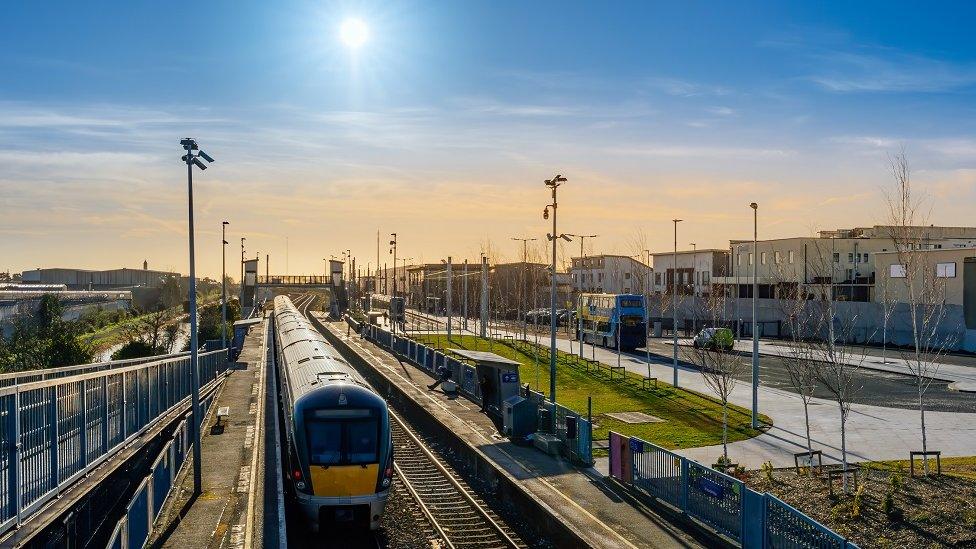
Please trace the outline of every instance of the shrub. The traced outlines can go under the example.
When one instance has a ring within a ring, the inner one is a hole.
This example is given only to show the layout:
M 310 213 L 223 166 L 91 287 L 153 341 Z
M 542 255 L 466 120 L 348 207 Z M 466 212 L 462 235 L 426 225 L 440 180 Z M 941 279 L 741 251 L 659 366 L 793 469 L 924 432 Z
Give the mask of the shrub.
M 772 483 L 774 479 L 773 474 L 774 469 L 771 461 L 767 461 L 762 463 L 761 468 L 762 473 L 767 482 Z
M 885 494 L 881 506 L 881 510 L 887 517 L 891 518 L 892 514 L 894 510 L 894 499 L 892 490 L 885 491 Z
M 892 471 L 889 477 L 889 483 L 891 491 L 899 491 L 903 484 L 901 472 L 897 470 Z

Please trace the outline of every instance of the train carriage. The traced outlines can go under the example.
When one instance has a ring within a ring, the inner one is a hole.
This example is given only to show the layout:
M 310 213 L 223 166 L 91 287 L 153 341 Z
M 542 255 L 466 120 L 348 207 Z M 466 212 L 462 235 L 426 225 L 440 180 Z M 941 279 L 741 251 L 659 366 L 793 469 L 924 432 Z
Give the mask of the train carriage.
M 372 391 L 361 377 L 285 296 L 275 297 L 274 310 L 276 354 L 282 389 L 281 395 L 288 450 L 287 461 L 291 491 L 312 529 L 319 531 L 337 526 L 359 526 L 377 529 L 388 497 L 393 475 L 393 451 L 388 408 L 384 399 Z

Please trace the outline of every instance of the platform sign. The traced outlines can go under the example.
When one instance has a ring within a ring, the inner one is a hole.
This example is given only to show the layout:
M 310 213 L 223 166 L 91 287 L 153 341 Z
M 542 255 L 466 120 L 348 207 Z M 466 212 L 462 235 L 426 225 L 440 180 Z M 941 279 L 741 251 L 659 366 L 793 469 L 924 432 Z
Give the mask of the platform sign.
M 518 383 L 518 374 L 515 372 L 503 372 L 502 375 L 502 383 Z
M 630 438 L 630 448 L 632 452 L 640 453 L 644 451 L 644 444 L 642 440 L 635 438 Z
M 724 487 L 720 484 L 702 476 L 699 480 L 699 486 L 703 492 L 717 498 L 722 498 L 724 495 Z

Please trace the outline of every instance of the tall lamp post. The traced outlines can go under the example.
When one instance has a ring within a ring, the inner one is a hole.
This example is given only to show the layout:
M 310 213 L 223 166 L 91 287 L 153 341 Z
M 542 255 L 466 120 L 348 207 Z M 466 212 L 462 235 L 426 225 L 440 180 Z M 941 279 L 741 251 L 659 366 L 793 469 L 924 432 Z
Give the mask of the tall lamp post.
M 222 221 L 222 293 L 222 323 L 221 330 L 222 348 L 227 349 L 227 343 L 226 332 L 227 312 L 226 278 L 226 247 L 228 243 L 226 240 L 226 226 L 230 223 L 226 221 Z
M 552 244 L 550 321 L 550 400 L 554 406 L 551 423 L 552 433 L 556 433 L 556 367 L 557 357 L 556 340 L 557 326 L 556 303 L 557 299 L 556 284 L 557 256 L 557 239 L 562 238 L 568 242 L 572 239 L 566 235 L 558 235 L 557 230 L 557 189 L 560 184 L 568 179 L 558 174 L 551 179 L 545 181 L 546 186 L 551 189 L 552 203 L 544 208 L 544 219 L 549 219 L 551 207 L 552 227 L 552 233 L 548 237 Z
M 674 229 L 673 269 L 672 292 L 672 304 L 673 322 L 672 326 L 673 338 L 673 387 L 679 387 L 678 376 L 678 347 L 677 324 L 677 289 L 678 279 L 677 256 L 677 224 L 683 220 L 680 219 L 673 219 Z
M 390 233 L 392 238 L 388 243 L 391 247 L 390 252 L 393 256 L 393 290 L 390 298 L 396 297 L 397 287 L 397 233 Z M 392 332 L 396 334 L 396 320 L 393 318 Z M 391 308 L 393 302 L 391 298 Z
M 240 276 L 239 299 L 239 303 L 243 303 L 244 279 L 245 246 L 244 244 L 247 237 L 241 237 L 241 253 Z
M 192 170 L 194 165 L 202 171 L 208 167 L 202 162 L 201 158 L 207 162 L 214 162 L 213 158 L 200 149 L 195 140 L 190 138 L 184 138 L 180 142 L 186 152 L 182 159 L 187 166 L 188 188 L 188 204 L 189 288 L 190 344 L 191 396 L 192 410 L 191 433 L 193 441 L 193 450 L 194 468 L 193 472 L 194 494 L 202 493 L 201 453 L 200 442 L 200 426 L 201 421 L 199 397 L 199 389 L 197 315 L 195 276 L 194 226 L 193 213 Z
M 758 397 L 759 375 L 759 342 L 757 312 L 757 299 L 758 295 L 757 270 L 758 257 L 757 240 L 757 218 L 758 204 L 754 202 L 749 205 L 754 210 L 754 239 L 752 269 L 752 283 L 753 288 L 752 303 L 752 337 L 753 341 L 752 356 L 752 402 L 751 425 L 753 429 L 758 428 Z

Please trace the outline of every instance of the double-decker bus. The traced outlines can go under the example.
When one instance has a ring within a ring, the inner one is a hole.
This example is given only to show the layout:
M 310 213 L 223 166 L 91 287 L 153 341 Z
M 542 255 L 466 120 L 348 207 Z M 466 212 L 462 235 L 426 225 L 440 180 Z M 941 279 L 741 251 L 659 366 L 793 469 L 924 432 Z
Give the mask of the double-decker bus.
M 619 348 L 624 351 L 630 351 L 646 345 L 647 331 L 647 322 L 644 296 L 635 294 L 581 294 L 578 315 L 580 322 L 577 328 L 577 338 L 587 343 L 613 348 L 617 347 L 619 338 Z

